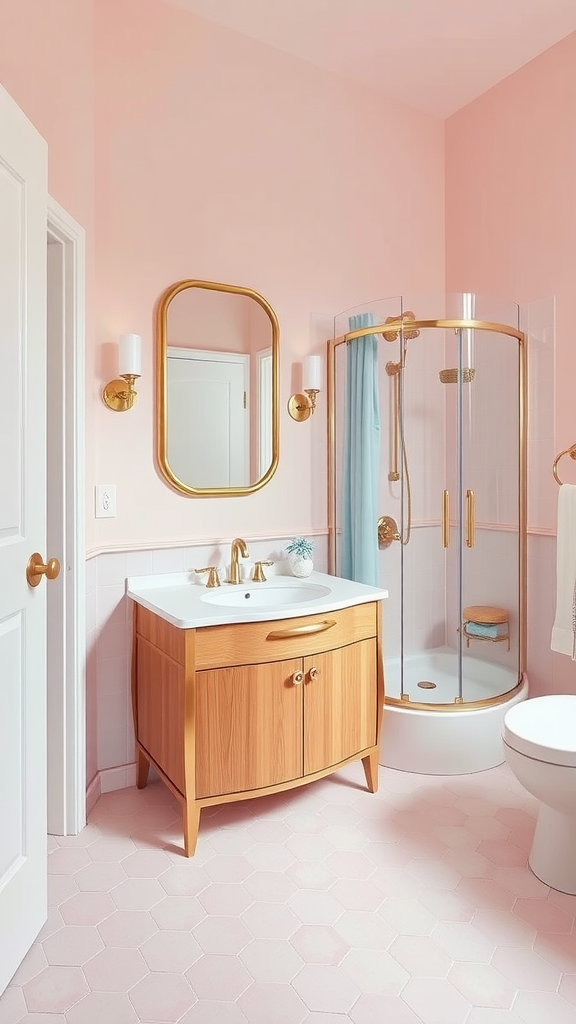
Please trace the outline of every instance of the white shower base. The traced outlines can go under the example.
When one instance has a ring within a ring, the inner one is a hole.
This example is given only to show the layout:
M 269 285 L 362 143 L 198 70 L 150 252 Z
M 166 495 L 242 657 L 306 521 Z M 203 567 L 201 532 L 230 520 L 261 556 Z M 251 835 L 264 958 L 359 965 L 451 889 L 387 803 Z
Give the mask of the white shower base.
M 409 694 L 412 702 L 431 705 L 430 710 L 412 707 L 409 703 L 398 705 L 385 704 L 379 760 L 382 765 L 396 769 L 426 774 L 456 775 L 483 771 L 503 763 L 505 759 L 502 737 L 503 720 L 508 709 L 528 696 L 528 680 L 525 674 L 522 686 L 506 699 L 480 707 L 466 708 L 468 702 L 496 700 L 516 687 L 516 672 L 467 654 L 463 658 L 464 704 L 455 704 L 454 699 L 458 694 L 456 652 L 446 647 L 405 658 L 404 675 L 404 692 Z M 400 673 L 398 660 L 391 660 L 384 663 L 386 697 L 400 698 Z M 436 683 L 435 689 L 422 689 L 417 685 L 422 680 Z M 449 705 L 443 709 L 434 709 L 432 705 Z

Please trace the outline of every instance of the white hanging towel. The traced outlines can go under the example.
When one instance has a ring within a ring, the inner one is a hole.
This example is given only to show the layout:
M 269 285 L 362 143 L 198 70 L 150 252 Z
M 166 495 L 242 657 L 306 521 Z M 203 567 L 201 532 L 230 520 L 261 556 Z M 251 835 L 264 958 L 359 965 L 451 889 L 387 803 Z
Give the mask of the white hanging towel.
M 555 621 L 552 629 L 551 646 L 552 650 L 570 657 L 576 661 L 576 485 L 562 484 L 559 488 L 557 530 L 557 584 Z

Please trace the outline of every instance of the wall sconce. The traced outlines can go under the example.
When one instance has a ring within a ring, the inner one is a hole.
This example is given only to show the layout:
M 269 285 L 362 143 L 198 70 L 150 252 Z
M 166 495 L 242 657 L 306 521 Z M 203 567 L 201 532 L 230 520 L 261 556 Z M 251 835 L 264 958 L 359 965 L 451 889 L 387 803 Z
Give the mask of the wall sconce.
M 141 374 L 141 336 L 129 333 L 120 335 L 119 342 L 119 379 L 115 379 L 108 383 L 103 391 L 103 400 L 106 406 L 114 411 L 122 412 L 133 408 L 137 395 L 134 386 L 135 381 Z
M 321 355 L 309 355 L 304 358 L 302 378 L 303 384 L 303 393 L 294 394 L 288 401 L 288 412 L 293 419 L 300 422 L 306 420 L 314 413 L 316 406 L 316 396 L 320 392 L 322 384 L 322 366 Z

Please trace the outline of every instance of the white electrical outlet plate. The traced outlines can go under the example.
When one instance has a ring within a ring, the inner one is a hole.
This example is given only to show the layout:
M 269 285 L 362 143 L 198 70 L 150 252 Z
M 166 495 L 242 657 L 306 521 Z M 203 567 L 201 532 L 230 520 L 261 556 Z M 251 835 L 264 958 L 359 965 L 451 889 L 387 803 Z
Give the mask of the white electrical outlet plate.
M 104 485 L 100 484 L 95 486 L 95 518 L 110 518 L 116 516 L 116 484 Z

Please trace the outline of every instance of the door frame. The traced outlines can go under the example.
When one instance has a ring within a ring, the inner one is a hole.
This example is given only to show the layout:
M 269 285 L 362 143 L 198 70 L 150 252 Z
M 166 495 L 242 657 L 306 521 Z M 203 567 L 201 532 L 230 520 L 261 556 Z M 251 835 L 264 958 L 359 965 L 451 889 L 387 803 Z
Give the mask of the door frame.
M 55 352 L 50 352 L 57 386 L 47 394 L 47 421 L 60 442 L 52 445 L 46 453 L 48 501 L 60 498 L 63 521 L 61 527 L 63 585 L 49 593 L 51 619 L 57 626 L 54 642 L 62 673 L 54 673 L 47 692 L 48 729 L 48 832 L 59 835 L 77 834 L 86 824 L 86 708 L 85 685 L 86 658 L 85 573 L 85 427 L 84 407 L 85 387 L 85 231 L 55 200 L 48 196 L 47 211 L 47 242 L 60 246 L 57 280 L 59 311 Z

